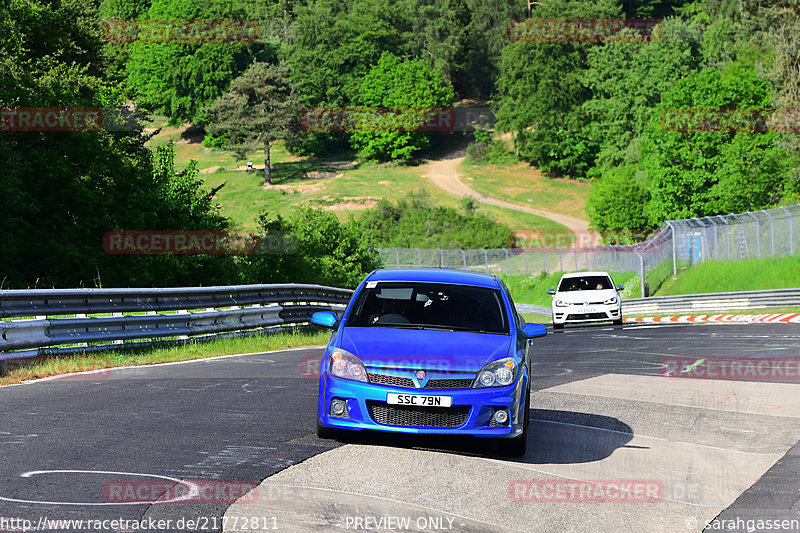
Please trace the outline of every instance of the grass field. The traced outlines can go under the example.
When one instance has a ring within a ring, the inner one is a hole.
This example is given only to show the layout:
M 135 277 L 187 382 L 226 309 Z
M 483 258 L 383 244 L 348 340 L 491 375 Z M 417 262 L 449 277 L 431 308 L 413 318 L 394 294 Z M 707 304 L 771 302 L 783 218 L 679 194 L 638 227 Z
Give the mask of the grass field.
M 459 167 L 463 182 L 481 193 L 490 197 L 570 216 L 586 220 L 585 205 L 591 186 L 587 183 L 569 179 L 557 179 L 544 177 L 538 169 L 525 163 L 510 165 L 476 164 L 468 157 Z
M 233 354 L 252 353 L 308 346 L 326 345 L 330 337 L 330 330 L 298 330 L 264 335 L 218 339 L 206 342 L 191 342 L 163 347 L 135 348 L 127 348 L 91 354 L 42 358 L 17 367 L 6 376 L 0 377 L 0 385 L 13 384 L 28 380 L 66 373 L 124 366 L 131 366 L 191 360 Z
M 273 186 L 263 187 L 263 151 L 248 154 L 248 159 L 262 169 L 250 173 L 240 170 L 247 161 L 237 161 L 232 153 L 203 147 L 200 143 L 182 140 L 181 135 L 185 128 L 169 127 L 163 117 L 156 117 L 150 127 L 163 129 L 150 141 L 150 146 L 161 146 L 171 141 L 175 142 L 176 165 L 179 169 L 185 167 L 191 159 L 196 160 L 206 189 L 225 184 L 216 197 L 223 214 L 231 219 L 241 230 L 252 231 L 257 229 L 256 219 L 263 211 L 284 215 L 299 205 L 317 206 L 334 212 L 342 221 L 351 215 L 356 216 L 365 209 L 374 206 L 378 199 L 385 198 L 395 201 L 411 191 L 425 189 L 436 205 L 459 206 L 459 199 L 435 186 L 424 176 L 421 165 L 378 164 L 303 158 L 289 155 L 280 143 L 270 150 L 273 167 Z M 560 233 L 569 231 L 562 225 L 544 217 L 493 206 L 481 205 L 479 210 L 516 231 L 529 230 Z M 514 172 L 513 168 L 498 167 L 507 181 Z M 575 188 L 582 191 L 588 186 L 574 181 Z M 481 176 L 491 174 L 491 170 L 483 169 Z M 541 181 L 558 181 L 541 177 Z M 582 199 L 578 211 L 583 209 Z
M 661 286 L 655 296 L 715 292 L 723 292 L 800 287 L 800 255 L 790 257 L 751 259 L 736 261 L 708 261 L 680 271 L 677 276 L 670 276 Z

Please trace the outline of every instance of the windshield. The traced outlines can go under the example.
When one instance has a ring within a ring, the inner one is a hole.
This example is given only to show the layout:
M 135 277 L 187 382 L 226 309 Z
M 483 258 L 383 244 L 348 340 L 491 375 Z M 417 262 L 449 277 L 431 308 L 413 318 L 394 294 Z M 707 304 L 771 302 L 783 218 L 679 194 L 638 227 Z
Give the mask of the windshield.
M 441 329 L 459 331 L 472 331 L 488 333 L 508 334 L 508 327 L 500 290 L 470 286 L 429 283 L 404 283 L 377 283 L 362 290 L 347 320 L 346 326 L 371 327 L 388 327 L 418 329 Z
M 614 288 L 610 278 L 606 276 L 586 276 L 565 278 L 561 280 L 558 292 L 584 291 L 587 290 L 605 290 Z

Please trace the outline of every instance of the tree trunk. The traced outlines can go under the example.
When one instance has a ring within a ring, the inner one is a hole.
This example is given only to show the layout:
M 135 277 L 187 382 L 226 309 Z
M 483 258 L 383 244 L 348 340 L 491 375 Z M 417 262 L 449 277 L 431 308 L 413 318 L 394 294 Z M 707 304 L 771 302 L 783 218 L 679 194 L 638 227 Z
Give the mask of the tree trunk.
M 265 161 L 264 176 L 264 186 L 271 185 L 271 174 L 270 151 L 270 144 L 268 140 L 264 141 L 265 154 L 264 161 Z

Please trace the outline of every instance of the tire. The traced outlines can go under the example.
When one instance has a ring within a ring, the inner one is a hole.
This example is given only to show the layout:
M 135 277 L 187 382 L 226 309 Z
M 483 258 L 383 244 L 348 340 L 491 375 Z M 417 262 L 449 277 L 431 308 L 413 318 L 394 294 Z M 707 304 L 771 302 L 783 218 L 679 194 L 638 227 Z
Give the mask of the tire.
M 559 330 L 564 328 L 564 324 L 562 322 L 561 324 L 553 322 L 553 329 L 555 330 Z
M 621 317 L 620 319 L 615 320 L 614 319 L 613 324 L 619 326 L 623 325 L 623 320 Z
M 527 443 L 528 429 L 530 414 L 530 389 L 528 386 L 526 394 L 526 402 L 524 412 L 523 429 L 522 434 L 511 439 L 499 439 L 498 446 L 500 453 L 505 456 L 512 457 L 520 457 L 525 455 L 527 451 Z

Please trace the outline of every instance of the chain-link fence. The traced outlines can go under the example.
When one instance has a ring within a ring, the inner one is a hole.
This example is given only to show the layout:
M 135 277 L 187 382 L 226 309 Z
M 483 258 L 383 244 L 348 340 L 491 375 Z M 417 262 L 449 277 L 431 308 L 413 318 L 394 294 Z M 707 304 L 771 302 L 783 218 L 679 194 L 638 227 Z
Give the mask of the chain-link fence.
M 638 274 L 641 294 L 646 297 L 679 269 L 709 260 L 736 260 L 794 255 L 800 252 L 800 204 L 753 212 L 668 221 L 645 241 L 635 245 L 607 245 L 588 247 L 487 249 L 469 250 L 453 249 L 381 248 L 379 252 L 385 267 L 448 267 L 509 274 L 531 274 L 588 270 L 599 270 L 613 273 L 634 272 Z

